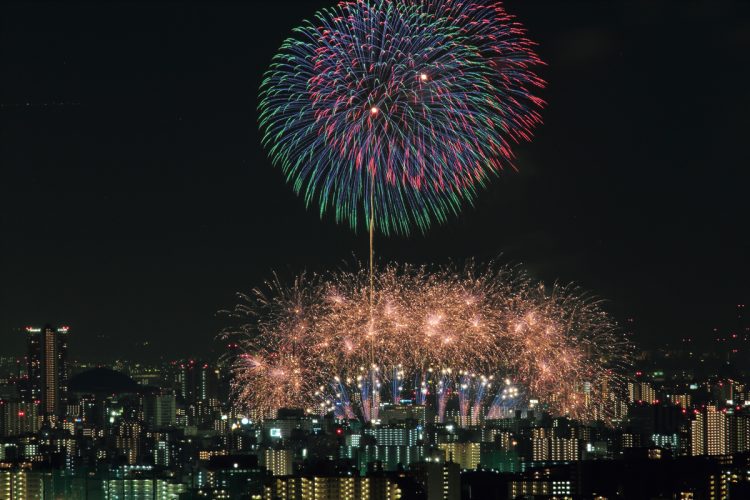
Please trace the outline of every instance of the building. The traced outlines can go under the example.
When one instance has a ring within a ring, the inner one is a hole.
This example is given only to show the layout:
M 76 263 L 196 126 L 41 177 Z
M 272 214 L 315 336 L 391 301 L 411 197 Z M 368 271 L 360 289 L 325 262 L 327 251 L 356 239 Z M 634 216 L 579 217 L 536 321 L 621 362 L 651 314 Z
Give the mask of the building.
M 750 416 L 746 415 L 733 415 L 728 417 L 728 427 L 729 453 L 740 453 L 750 451 Z
M 128 465 L 134 465 L 139 463 L 142 451 L 142 429 L 140 423 L 136 422 L 124 421 L 117 426 L 116 432 L 114 437 L 116 449 L 121 456 L 124 456 Z
M 651 384 L 647 382 L 636 381 L 628 382 L 628 394 L 630 403 L 638 403 L 642 402 L 647 403 L 653 403 L 657 401 L 657 397 L 656 392 Z
M 26 402 L 41 401 L 42 405 L 42 414 L 49 418 L 55 419 L 62 416 L 66 407 L 67 399 L 67 385 L 68 375 L 67 356 L 69 328 L 65 326 L 56 328 L 48 325 L 43 328 L 31 327 L 26 327 L 27 341 L 27 386 L 22 392 L 22 397 Z
M 681 441 L 679 432 L 672 434 L 653 434 L 650 439 L 653 441 L 654 445 L 660 448 L 669 449 L 675 451 L 679 451 L 681 448 Z
M 205 402 L 213 400 L 218 400 L 219 380 L 219 371 L 215 368 L 206 363 L 193 360 L 189 360 L 179 364 L 176 378 L 178 394 L 189 404 L 194 404 L 200 401 Z
M 574 485 L 566 468 L 549 468 L 545 467 L 540 469 L 532 469 L 525 472 L 510 482 L 508 490 L 509 498 L 535 498 L 539 497 L 548 498 L 572 498 L 574 493 Z M 604 496 L 592 495 L 591 498 L 605 498 Z
M 440 443 L 437 447 L 445 453 L 445 460 L 449 462 L 453 462 L 457 464 L 463 469 L 467 469 L 471 470 L 476 469 L 480 462 L 481 458 L 481 443 L 463 442 Z
M 27 349 L 26 362 L 26 378 L 20 389 L 21 397 L 24 402 L 40 401 L 42 392 L 42 350 L 41 345 L 42 341 L 41 328 L 31 327 L 26 327 L 26 334 Z
M 173 457 L 172 447 L 170 442 L 166 440 L 157 440 L 154 442 L 153 453 L 153 464 L 159 467 L 169 468 L 175 461 Z
M 715 406 L 709 405 L 701 411 L 696 411 L 693 419 L 691 422 L 691 456 L 708 455 L 724 455 L 729 453 L 730 445 L 730 438 L 729 433 L 730 429 L 728 416 L 724 411 L 718 410 Z
M 396 500 L 401 498 L 401 491 L 397 484 L 389 478 L 381 476 L 367 477 L 345 476 L 343 477 L 280 477 L 275 479 L 270 487 L 266 492 L 266 499 L 279 498 L 291 500 Z
M 201 491 L 197 496 L 217 499 L 222 498 L 230 499 L 239 498 L 261 499 L 263 493 L 264 483 L 267 478 L 266 470 L 259 466 L 257 457 L 253 455 L 245 455 L 235 456 L 228 455 L 224 456 L 216 456 L 211 458 L 205 470 L 205 480 L 200 485 Z
M 691 456 L 700 456 L 706 454 L 705 442 L 704 417 L 702 413 L 696 412 L 695 417 L 690 423 L 690 452 Z
M 424 446 L 415 445 L 411 446 L 401 445 L 366 445 L 358 447 L 344 446 L 340 447 L 339 456 L 341 458 L 357 459 L 357 464 L 360 470 L 364 473 L 370 464 L 380 462 L 385 471 L 396 471 L 403 467 L 407 468 L 413 463 L 420 462 L 426 459 L 428 455 L 428 449 Z
M 412 466 L 411 470 L 415 475 L 419 483 L 421 483 L 426 493 L 427 500 L 459 500 L 461 497 L 461 468 L 457 463 L 449 462 L 430 461 L 416 464 Z
M 580 456 L 581 441 L 575 438 L 564 438 L 548 436 L 549 437 L 532 437 L 532 460 L 537 461 L 578 461 Z
M 32 402 L 6 401 L 0 401 L 0 413 L 2 416 L 0 430 L 0 435 L 8 437 L 17 436 L 36 433 L 41 427 L 40 416 L 40 404 Z
M 727 454 L 728 450 L 727 429 L 727 415 L 712 406 L 706 407 L 706 454 L 711 455 L 722 455 Z
M 379 417 L 382 425 L 387 425 L 409 421 L 416 421 L 423 426 L 434 421 L 434 413 L 431 408 L 426 405 L 421 405 L 404 404 L 400 405 L 385 405 L 381 408 Z
M 274 476 L 286 476 L 294 474 L 293 465 L 294 455 L 293 450 L 285 449 L 266 449 L 264 453 L 264 463 L 267 470 Z
M 379 445 L 414 446 L 420 441 L 424 439 L 423 430 L 415 428 L 409 428 L 405 426 L 398 427 L 394 426 L 376 427 L 365 430 L 365 434 L 373 437 Z
M 109 479 L 102 482 L 101 489 L 104 498 L 131 499 L 153 498 L 166 499 L 176 499 L 187 493 L 187 485 L 162 479 L 126 478 L 118 478 L 116 479 Z
M 674 404 L 686 410 L 692 407 L 691 406 L 692 398 L 690 394 L 671 394 L 666 397 Z
M 313 427 L 312 419 L 306 416 L 300 411 L 280 410 L 277 418 L 264 420 L 262 424 L 263 434 L 262 436 L 264 441 L 269 441 L 274 442 L 280 440 L 285 440 L 290 438 L 293 431 L 301 431 L 305 433 L 311 432 Z
M 185 404 L 186 417 L 189 424 L 199 426 L 212 422 L 221 412 L 221 406 L 219 400 L 220 371 L 207 363 L 191 360 L 175 365 L 175 390 L 177 395 Z
M 7 500 L 21 499 L 44 498 L 45 491 L 44 483 L 40 474 L 31 474 L 26 471 L 20 471 L 0 470 L 0 499 L 9 499 Z
M 155 393 L 146 395 L 144 399 L 144 418 L 148 427 L 153 430 L 169 428 L 175 426 L 177 413 L 176 408 L 176 396 L 172 393 Z
M 527 498 L 546 497 L 552 495 L 552 485 L 550 481 L 542 480 L 525 479 L 521 480 L 512 481 L 509 489 L 511 498 Z

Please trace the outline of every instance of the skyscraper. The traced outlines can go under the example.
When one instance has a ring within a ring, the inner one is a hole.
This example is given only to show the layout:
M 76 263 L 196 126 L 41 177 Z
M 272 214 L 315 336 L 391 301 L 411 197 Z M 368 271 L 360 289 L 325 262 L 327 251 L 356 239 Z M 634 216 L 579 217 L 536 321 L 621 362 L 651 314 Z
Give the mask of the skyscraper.
M 706 454 L 711 455 L 723 455 L 727 453 L 727 418 L 726 414 L 712 406 L 708 406 L 706 410 Z
M 696 411 L 694 419 L 690 421 L 691 429 L 690 439 L 691 443 L 691 455 L 696 456 L 705 455 L 706 451 L 705 444 L 705 434 L 704 430 L 705 424 L 705 419 L 703 414 Z
M 42 375 L 41 360 L 42 356 L 41 341 L 41 328 L 26 327 L 27 341 L 27 354 L 26 358 L 27 368 L 26 380 L 21 390 L 21 397 L 24 402 L 31 402 L 41 400 L 42 381 Z
M 29 401 L 41 401 L 42 405 L 41 412 L 48 417 L 55 417 L 61 414 L 64 409 L 67 398 L 67 383 L 68 373 L 67 360 L 68 334 L 69 328 L 65 326 L 54 328 L 48 325 L 43 328 L 27 327 L 27 359 L 28 387 L 23 398 Z
M 737 304 L 737 325 L 738 333 L 745 342 L 750 341 L 750 325 L 747 325 L 745 321 L 745 304 Z
M 202 401 L 218 400 L 218 379 L 219 373 L 217 369 L 212 367 L 206 363 L 190 360 L 178 364 L 176 376 L 176 388 L 177 394 L 183 398 L 187 404 L 193 404 Z

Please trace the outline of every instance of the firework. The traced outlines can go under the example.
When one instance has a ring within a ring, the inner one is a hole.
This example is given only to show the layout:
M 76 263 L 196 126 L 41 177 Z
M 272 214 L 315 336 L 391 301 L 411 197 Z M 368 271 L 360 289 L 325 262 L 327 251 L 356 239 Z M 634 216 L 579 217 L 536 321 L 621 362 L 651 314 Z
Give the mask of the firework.
M 458 415 L 464 419 L 482 413 L 499 415 L 522 397 L 542 400 L 552 412 L 584 419 L 595 415 L 599 418 L 606 399 L 620 388 L 620 375 L 628 360 L 628 343 L 597 302 L 572 288 L 558 285 L 547 287 L 535 282 L 515 267 L 471 265 L 436 268 L 389 265 L 379 269 L 375 276 L 373 304 L 369 303 L 369 271 L 364 267 L 318 275 L 304 275 L 285 288 L 278 279 L 243 299 L 233 312 L 241 326 L 227 330 L 227 335 L 240 336 L 243 354 L 235 363 L 234 387 L 240 407 L 265 410 L 293 406 L 350 417 L 355 410 L 366 420 L 376 419 L 381 402 L 398 403 L 403 395 L 419 403 L 433 403 L 441 420 L 452 399 L 458 402 Z
M 486 414 L 486 418 L 491 419 L 498 419 L 508 416 L 515 409 L 520 399 L 520 394 L 518 388 L 512 385 L 512 381 L 506 378 L 505 385 L 496 394 Z
M 512 165 L 512 145 L 531 139 L 532 131 L 541 121 L 538 111 L 545 103 L 533 93 L 545 84 L 533 71 L 541 62 L 523 28 L 499 3 L 487 0 L 360 0 L 339 3 L 336 7 L 317 12 L 313 20 L 305 22 L 283 44 L 264 77 L 260 91 L 259 120 L 263 143 L 272 159 L 307 204 L 319 204 L 321 214 L 332 208 L 338 221 L 346 221 L 355 229 L 375 218 L 378 229 L 385 233 L 407 233 L 416 226 L 423 231 L 435 221 L 441 222 L 473 199 L 489 177 Z

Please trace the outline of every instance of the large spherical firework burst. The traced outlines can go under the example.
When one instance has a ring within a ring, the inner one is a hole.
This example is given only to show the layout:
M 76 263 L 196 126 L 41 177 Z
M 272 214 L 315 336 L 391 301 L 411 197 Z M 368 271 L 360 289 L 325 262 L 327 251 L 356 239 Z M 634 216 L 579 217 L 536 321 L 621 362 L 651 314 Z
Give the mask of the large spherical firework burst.
M 326 274 L 302 276 L 287 288 L 277 279 L 243 299 L 233 312 L 240 327 L 227 329 L 227 335 L 240 335 L 243 355 L 236 357 L 234 387 L 240 407 L 265 411 L 286 406 L 329 410 L 338 406 L 342 415 L 350 416 L 358 403 L 365 419 L 372 418 L 378 402 L 403 397 L 424 402 L 430 397 L 443 414 L 451 397 L 458 397 L 460 411 L 491 414 L 510 385 L 520 386 L 525 397 L 541 400 L 552 412 L 583 419 L 606 418 L 606 399 L 616 394 L 621 386 L 620 375 L 628 362 L 629 344 L 597 302 L 571 287 L 540 285 L 516 268 L 492 265 L 483 266 L 472 265 L 434 268 L 391 265 L 379 269 L 375 276 L 373 304 L 369 300 L 370 285 L 368 269 L 360 267 Z M 502 385 L 498 380 L 513 379 Z
M 339 221 L 347 221 L 354 229 L 369 221 L 374 209 L 378 229 L 385 233 L 408 233 L 414 226 L 424 230 L 435 221 L 441 222 L 476 196 L 478 186 L 484 185 L 489 176 L 511 165 L 513 144 L 531 139 L 532 131 L 541 121 L 538 111 L 544 102 L 533 93 L 545 84 L 533 71 L 541 63 L 522 26 L 506 13 L 501 3 L 487 0 L 360 0 L 339 3 L 336 7 L 319 12 L 286 40 L 263 79 L 260 96 L 260 124 L 264 146 L 298 193 L 302 193 L 307 203 L 317 203 L 322 213 L 331 208 Z

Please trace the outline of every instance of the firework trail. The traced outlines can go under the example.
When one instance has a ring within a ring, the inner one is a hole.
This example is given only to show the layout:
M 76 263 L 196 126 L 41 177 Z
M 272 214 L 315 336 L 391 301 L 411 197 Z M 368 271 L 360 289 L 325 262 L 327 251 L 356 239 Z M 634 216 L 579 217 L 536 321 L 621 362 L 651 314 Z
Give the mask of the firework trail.
M 348 393 L 357 395 L 350 405 L 367 420 L 377 419 L 381 400 L 398 402 L 406 376 L 415 380 L 416 402 L 435 404 L 439 418 L 443 418 L 449 401 L 457 395 L 460 416 L 477 418 L 486 405 L 496 414 L 504 405 L 493 398 L 491 379 L 511 376 L 526 398 L 540 399 L 552 413 L 584 419 L 601 412 L 608 398 L 622 389 L 622 377 L 629 361 L 629 344 L 597 302 L 572 287 L 556 285 L 544 288 L 516 268 L 495 265 L 480 266 L 470 263 L 463 267 L 422 267 L 387 265 L 376 272 L 373 307 L 369 302 L 369 270 L 363 266 L 322 275 L 302 275 L 287 288 L 277 279 L 242 299 L 231 313 L 240 325 L 225 332 L 237 340 L 243 353 L 234 362 L 234 389 L 239 407 L 267 411 L 286 406 L 310 409 L 320 408 L 320 387 L 328 387 L 336 377 L 353 380 Z M 377 366 L 370 363 L 370 345 L 377 354 Z M 508 398 L 520 403 L 517 390 Z M 329 400 L 343 404 L 334 394 Z
M 478 419 L 482 412 L 484 405 L 484 400 L 486 393 L 487 389 L 491 387 L 490 379 L 486 377 L 482 376 L 477 381 L 476 389 L 475 394 L 474 401 L 471 414 L 474 419 Z
M 400 366 L 398 367 L 394 367 L 392 371 L 391 382 L 391 388 L 392 404 L 399 404 L 401 397 L 401 392 L 403 389 L 402 385 L 403 373 Z
M 321 411 L 318 413 L 324 413 L 333 412 L 335 418 L 345 420 L 353 420 L 357 418 L 345 383 L 339 377 L 335 377 L 329 385 L 332 393 L 326 393 L 326 386 L 321 386 L 315 395 L 320 401 L 318 407 Z
M 465 420 L 467 417 L 469 412 L 470 394 L 473 380 L 471 375 L 467 373 L 463 373 L 459 378 L 457 386 L 457 390 L 460 416 Z
M 424 231 L 434 222 L 442 222 L 466 203 L 471 203 L 490 177 L 512 165 L 514 144 L 531 140 L 533 129 L 541 123 L 539 111 L 545 103 L 534 93 L 545 85 L 534 69 L 542 64 L 523 28 L 498 2 L 487 0 L 358 0 L 339 3 L 336 7 L 319 11 L 313 19 L 296 28 L 274 57 L 260 87 L 259 122 L 263 143 L 273 163 L 281 168 L 287 180 L 308 205 L 318 204 L 321 214 L 332 209 L 338 221 L 348 222 L 355 229 L 369 224 L 372 217 L 382 233 L 409 233 L 414 227 Z
M 508 416 L 508 412 L 515 408 L 520 398 L 520 394 L 517 387 L 513 386 L 510 380 L 506 379 L 505 382 L 505 387 L 498 391 L 493 400 L 487 412 L 486 419 L 500 419 Z
M 381 383 L 379 377 L 379 368 L 373 367 L 364 374 L 358 377 L 358 387 L 360 391 L 361 403 L 360 407 L 362 411 L 364 420 L 367 421 L 378 420 L 381 398 L 380 392 L 381 388 Z
M 428 370 L 423 372 L 418 372 L 415 378 L 415 398 L 416 404 L 420 405 L 424 405 L 429 391 L 428 387 L 429 381 L 429 374 L 432 372 Z
M 443 371 L 441 379 L 438 384 L 437 393 L 437 421 L 441 423 L 445 423 L 445 415 L 447 407 L 447 403 L 451 393 L 451 381 L 449 376 L 450 372 L 450 369 Z

